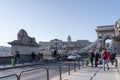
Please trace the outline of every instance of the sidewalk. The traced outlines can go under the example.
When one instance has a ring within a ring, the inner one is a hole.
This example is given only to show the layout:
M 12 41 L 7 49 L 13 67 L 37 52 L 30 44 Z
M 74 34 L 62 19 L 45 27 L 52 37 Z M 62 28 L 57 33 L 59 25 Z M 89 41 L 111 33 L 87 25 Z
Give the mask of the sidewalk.
M 77 72 L 71 72 L 71 74 L 69 77 L 68 73 L 62 74 L 62 80 L 120 80 L 119 75 L 117 70 L 114 66 L 110 65 L 110 70 L 102 71 L 104 70 L 100 67 L 102 67 L 100 64 L 99 68 L 94 68 L 96 67 L 92 68 L 90 67 L 80 68 L 82 69 L 75 71 Z M 51 79 L 54 80 L 59 80 L 59 77 L 55 77 L 57 78 Z

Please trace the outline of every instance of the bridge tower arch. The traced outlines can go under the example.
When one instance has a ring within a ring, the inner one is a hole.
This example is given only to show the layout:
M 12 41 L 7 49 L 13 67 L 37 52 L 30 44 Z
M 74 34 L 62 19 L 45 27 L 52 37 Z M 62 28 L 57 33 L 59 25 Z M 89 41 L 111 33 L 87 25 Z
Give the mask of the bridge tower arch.
M 107 46 L 105 42 L 107 42 L 105 41 L 109 39 L 112 40 L 112 39 L 115 35 L 115 32 L 114 25 L 107 25 L 105 26 L 97 26 L 96 33 L 97 31 L 97 49 L 98 47 L 101 51 L 102 48 L 106 48 L 106 46 Z
M 116 54 L 116 58 L 115 63 L 116 61 L 115 67 L 116 65 L 119 69 L 120 67 L 120 19 L 116 21 L 115 24 L 115 25 L 100 26 L 97 26 L 96 33 L 97 31 L 97 46 L 98 48 L 105 47 L 105 42 L 107 39 L 111 39 L 113 42 L 112 41 L 113 45 L 113 49 Z M 120 69 L 119 70 L 120 72 Z

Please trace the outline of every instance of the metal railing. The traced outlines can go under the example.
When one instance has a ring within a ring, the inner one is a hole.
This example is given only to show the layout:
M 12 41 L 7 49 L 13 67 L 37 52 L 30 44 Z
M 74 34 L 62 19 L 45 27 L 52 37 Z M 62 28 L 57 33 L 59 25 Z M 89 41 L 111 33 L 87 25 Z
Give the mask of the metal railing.
M 41 70 L 41 68 L 35 68 L 33 69 L 25 70 L 20 72 L 20 74 L 12 74 L 0 77 L 0 80 L 4 78 L 7 78 L 12 76 L 16 76 L 16 80 L 22 80 L 21 77 L 22 74 L 23 76 L 23 72 L 24 73 L 37 70 Z M 76 72 L 77 66 L 79 71 L 80 69 L 80 65 L 81 67 L 80 60 L 79 60 L 76 62 L 75 60 L 72 66 L 71 67 L 71 63 L 67 64 L 68 68 L 67 66 L 68 75 L 71 75 L 71 68 L 73 67 L 74 72 Z M 62 64 L 59 64 L 58 67 L 59 71 L 58 69 L 59 73 L 59 80 L 62 80 Z M 50 80 L 49 69 L 49 67 L 47 67 L 45 68 L 46 72 L 46 80 Z M 84 68 L 84 61 L 82 61 L 82 65 Z
M 0 79 L 3 79 L 13 77 L 13 76 L 16 77 L 16 80 L 18 79 L 18 75 L 16 74 L 8 74 L 10 75 L 2 76 L 1 75 Z

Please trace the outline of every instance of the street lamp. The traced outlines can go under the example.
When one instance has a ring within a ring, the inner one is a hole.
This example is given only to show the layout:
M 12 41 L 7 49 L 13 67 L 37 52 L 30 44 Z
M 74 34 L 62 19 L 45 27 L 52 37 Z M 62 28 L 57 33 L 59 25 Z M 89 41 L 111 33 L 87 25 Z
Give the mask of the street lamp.
M 102 43 L 103 39 L 102 41 L 102 36 L 99 36 L 99 50 L 101 53 L 102 49 Z
M 56 46 L 56 52 L 57 50 L 57 42 L 55 42 Z
M 80 43 L 78 46 L 78 50 L 80 50 L 80 45 L 81 47 Z
M 58 52 L 58 39 L 54 39 L 56 47 L 56 52 Z

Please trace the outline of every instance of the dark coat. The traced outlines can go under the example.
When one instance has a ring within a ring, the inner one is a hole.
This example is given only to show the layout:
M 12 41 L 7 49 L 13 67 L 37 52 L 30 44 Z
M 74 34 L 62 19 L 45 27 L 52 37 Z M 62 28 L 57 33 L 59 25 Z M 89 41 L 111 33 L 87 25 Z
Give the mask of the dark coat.
M 99 53 L 96 53 L 95 56 L 95 61 L 98 61 L 100 57 Z
M 95 56 L 93 52 L 91 52 L 90 55 L 90 60 L 93 60 Z

